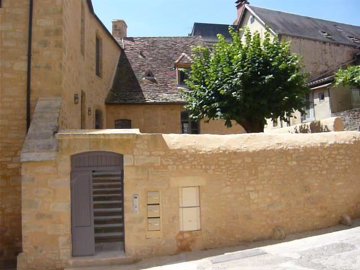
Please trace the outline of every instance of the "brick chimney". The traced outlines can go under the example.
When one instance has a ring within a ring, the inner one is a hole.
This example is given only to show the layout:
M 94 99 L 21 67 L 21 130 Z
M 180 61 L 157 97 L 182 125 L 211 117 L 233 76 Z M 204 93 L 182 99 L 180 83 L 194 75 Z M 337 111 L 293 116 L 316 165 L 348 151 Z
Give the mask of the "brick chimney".
M 250 4 L 249 1 L 245 0 L 238 0 L 234 3 L 236 4 L 237 12 L 237 18 L 236 22 L 239 22 L 239 20 L 243 14 L 243 13 L 245 10 L 245 6 L 246 4 Z
M 122 39 L 126 37 L 127 37 L 127 25 L 125 21 L 123 20 L 113 20 L 112 23 L 112 35 L 117 39 Z

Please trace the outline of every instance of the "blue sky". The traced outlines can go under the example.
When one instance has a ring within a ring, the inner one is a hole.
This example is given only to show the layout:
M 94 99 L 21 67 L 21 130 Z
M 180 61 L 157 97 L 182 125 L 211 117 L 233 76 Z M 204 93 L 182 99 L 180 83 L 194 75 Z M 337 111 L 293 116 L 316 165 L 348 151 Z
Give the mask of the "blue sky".
M 115 19 L 123 19 L 127 22 L 128 28 L 128 36 L 183 36 L 190 33 L 194 22 L 205 22 L 231 24 L 236 18 L 235 0 L 93 0 L 94 9 L 97 14 L 111 32 L 111 21 Z M 287 12 L 360 26 L 360 0 L 250 0 L 251 5 L 271 9 Z

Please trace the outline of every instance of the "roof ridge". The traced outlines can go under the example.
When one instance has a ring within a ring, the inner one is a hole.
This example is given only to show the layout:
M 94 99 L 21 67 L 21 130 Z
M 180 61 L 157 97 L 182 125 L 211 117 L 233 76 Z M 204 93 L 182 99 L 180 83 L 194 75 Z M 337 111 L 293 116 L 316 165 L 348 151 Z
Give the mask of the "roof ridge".
M 290 12 L 280 11 L 272 9 L 265 8 L 251 5 L 248 6 L 251 8 L 255 8 L 265 10 L 267 10 L 280 13 L 285 14 L 307 18 L 315 20 L 322 21 L 330 23 L 334 23 L 337 25 L 345 25 L 355 27 L 359 27 L 360 29 L 360 26 L 358 25 L 349 24 L 335 21 L 330 21 L 332 20 L 318 18 L 309 16 L 292 13 Z

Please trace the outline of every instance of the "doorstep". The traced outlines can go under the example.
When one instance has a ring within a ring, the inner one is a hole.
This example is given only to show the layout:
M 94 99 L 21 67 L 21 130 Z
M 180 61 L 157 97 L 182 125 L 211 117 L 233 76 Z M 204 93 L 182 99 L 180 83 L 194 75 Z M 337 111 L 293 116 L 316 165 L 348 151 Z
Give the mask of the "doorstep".
M 75 270 L 86 269 L 87 267 L 108 266 L 126 265 L 134 263 L 138 261 L 135 258 L 131 257 L 125 255 L 125 253 L 113 252 L 103 252 L 91 257 L 83 257 L 73 258 L 68 261 L 68 267 L 63 270 Z

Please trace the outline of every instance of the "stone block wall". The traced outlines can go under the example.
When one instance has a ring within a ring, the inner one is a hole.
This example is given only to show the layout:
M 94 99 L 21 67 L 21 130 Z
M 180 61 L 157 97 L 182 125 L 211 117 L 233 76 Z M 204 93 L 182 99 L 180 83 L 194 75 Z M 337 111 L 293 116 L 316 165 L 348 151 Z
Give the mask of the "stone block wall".
M 103 124 L 103 128 L 106 128 L 105 118 L 106 120 L 105 99 L 112 85 L 114 75 L 121 51 L 120 46 L 111 38 L 103 25 L 94 15 L 90 9 L 86 1 L 63 0 L 64 15 L 63 19 L 64 29 L 64 45 L 66 49 L 62 51 L 63 63 L 62 69 L 63 79 L 62 85 L 63 89 L 62 97 L 64 101 L 61 127 L 69 129 L 77 129 L 81 128 L 81 114 L 83 113 L 84 123 L 84 128 L 90 129 L 95 128 L 95 111 L 100 110 L 102 114 Z M 101 61 L 102 69 L 101 76 L 96 75 L 96 40 L 97 36 L 101 41 Z M 81 94 L 82 90 L 85 95 L 83 112 L 81 110 Z M 74 95 L 78 95 L 79 99 L 79 104 L 74 104 Z
M 27 68 L 27 53 L 28 19 L 29 1 L 25 0 L 3 0 L 0 10 L 0 268 L 5 265 L 12 264 L 16 259 L 17 254 L 21 251 L 21 216 L 20 185 L 21 181 L 20 172 L 20 154 L 22 143 L 25 137 L 26 131 L 26 90 Z
M 275 228 L 282 228 L 286 234 L 322 228 L 337 224 L 344 213 L 354 218 L 360 216 L 360 155 L 360 134 L 356 132 L 347 132 L 312 134 L 251 134 L 219 136 L 215 135 L 181 135 L 137 134 L 130 131 L 107 131 L 62 132 L 58 134 L 59 151 L 55 161 L 27 162 L 22 165 L 23 187 L 22 191 L 23 215 L 24 252 L 19 258 L 19 269 L 62 269 L 71 257 L 70 157 L 75 154 L 91 151 L 109 151 L 124 155 L 125 229 L 125 249 L 127 255 L 139 258 L 154 255 L 173 254 L 178 252 L 234 245 L 247 241 L 271 238 Z M 200 192 L 200 231 L 182 232 L 180 228 L 180 189 L 189 186 L 198 187 Z M 149 231 L 147 224 L 147 208 L 146 204 L 148 192 L 160 193 L 161 220 L 160 231 Z M 136 193 L 139 197 L 139 212 L 133 211 L 133 197 Z
M 185 110 L 183 105 L 146 105 L 142 104 L 132 105 L 123 104 L 121 105 L 106 105 L 106 124 L 107 128 L 111 129 L 115 128 L 115 121 L 119 119 L 126 119 L 131 120 L 132 128 L 137 128 L 143 133 L 181 133 L 181 112 Z M 200 134 L 234 134 L 247 133 L 241 126 L 234 122 L 232 128 L 226 128 L 224 120 L 212 120 L 207 123 L 203 119 L 200 123 Z
M 356 108 L 358 109 L 354 109 L 346 111 L 333 114 L 334 116 L 341 117 L 343 120 L 345 126 L 345 130 L 350 131 L 359 130 L 360 126 L 360 108 Z

